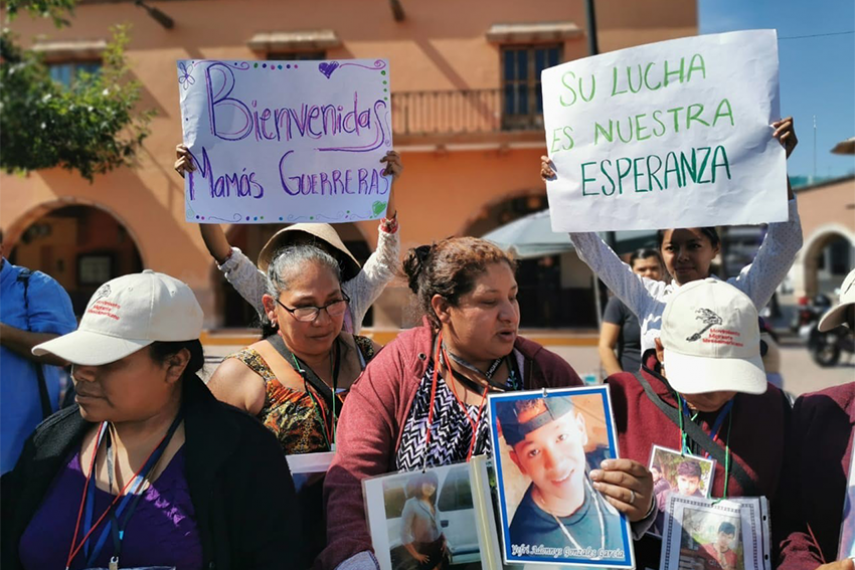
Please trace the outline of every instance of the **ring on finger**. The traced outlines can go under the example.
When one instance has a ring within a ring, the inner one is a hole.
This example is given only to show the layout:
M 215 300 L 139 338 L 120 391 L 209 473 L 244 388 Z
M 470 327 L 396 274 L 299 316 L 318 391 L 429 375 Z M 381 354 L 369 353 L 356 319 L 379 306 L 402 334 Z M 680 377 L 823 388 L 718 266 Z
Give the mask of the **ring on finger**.
M 630 497 L 629 504 L 634 505 L 636 497 L 636 494 L 634 490 L 630 490 Z

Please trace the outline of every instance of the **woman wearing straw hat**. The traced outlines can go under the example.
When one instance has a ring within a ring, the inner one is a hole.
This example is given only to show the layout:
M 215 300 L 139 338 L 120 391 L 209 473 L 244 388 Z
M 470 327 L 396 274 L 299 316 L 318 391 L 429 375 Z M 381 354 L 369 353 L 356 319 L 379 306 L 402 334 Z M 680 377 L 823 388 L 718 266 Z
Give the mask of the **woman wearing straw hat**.
M 389 282 L 395 275 L 399 266 L 400 239 L 393 192 L 390 188 L 386 217 L 380 223 L 377 247 L 362 268 L 331 225 L 320 223 L 303 223 L 290 226 L 276 233 L 265 245 L 259 255 L 257 268 L 248 257 L 237 248 L 230 245 L 221 227 L 217 224 L 200 224 L 200 230 L 207 248 L 230 283 L 244 299 L 254 307 L 262 319 L 267 314 L 261 299 L 267 288 L 265 273 L 270 261 L 281 248 L 300 243 L 313 243 L 325 250 L 337 260 L 342 268 L 343 288 L 350 300 L 344 321 L 346 331 L 356 333 L 360 331 L 365 314 Z M 173 167 L 183 177 L 187 171 L 195 171 L 196 167 L 187 149 L 182 143 L 176 147 L 177 159 Z M 392 183 L 400 176 L 403 168 L 398 152 L 390 151 L 380 161 L 386 163 L 385 176 L 392 176 Z M 264 330 L 265 336 L 271 333 L 269 329 Z
M 67 408 L 45 420 L 28 441 L 16 468 L 2 479 L 2 567 L 7 569 L 164 567 L 191 570 L 206 568 L 281 569 L 283 553 L 300 560 L 300 524 L 291 475 L 275 439 L 253 419 L 217 401 L 196 374 L 204 364 L 201 344 L 202 310 L 188 286 L 170 276 L 148 271 L 122 276 L 103 285 L 91 299 L 77 331 L 34 347 L 34 355 L 51 354 L 71 362 L 78 406 Z M 276 492 L 270 492 L 269 482 L 276 481 Z

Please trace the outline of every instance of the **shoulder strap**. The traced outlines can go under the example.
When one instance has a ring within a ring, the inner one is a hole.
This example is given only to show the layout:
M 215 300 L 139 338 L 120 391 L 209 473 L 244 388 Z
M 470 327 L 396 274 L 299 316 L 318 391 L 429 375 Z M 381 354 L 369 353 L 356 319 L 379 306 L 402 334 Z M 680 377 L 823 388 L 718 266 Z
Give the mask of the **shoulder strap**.
M 298 373 L 323 397 L 327 404 L 331 406 L 333 397 L 332 389 L 324 382 L 307 366 L 305 366 L 300 362 L 298 367 L 298 361 L 292 351 L 287 348 L 282 337 L 278 334 L 274 334 L 265 339 L 292 367 Z
M 723 466 L 726 464 L 726 450 L 716 442 L 698 425 L 691 421 L 684 421 L 683 426 L 687 436 L 708 453 L 719 463 Z M 676 425 L 680 426 L 679 410 L 667 404 L 655 393 L 649 383 L 640 372 L 634 372 L 635 376 L 642 386 L 649 400 L 658 406 L 664 415 Z M 755 483 L 735 458 L 730 463 L 732 476 L 739 482 L 745 496 L 757 496 L 761 494 Z
M 36 372 L 43 418 L 49 417 L 53 412 L 43 367 L 40 363 L 31 360 Z M 17 279 L 23 286 L 23 293 L 25 313 L 27 324 L 27 331 L 31 332 L 28 296 L 28 290 L 29 282 L 32 272 L 27 268 L 23 268 L 18 274 Z

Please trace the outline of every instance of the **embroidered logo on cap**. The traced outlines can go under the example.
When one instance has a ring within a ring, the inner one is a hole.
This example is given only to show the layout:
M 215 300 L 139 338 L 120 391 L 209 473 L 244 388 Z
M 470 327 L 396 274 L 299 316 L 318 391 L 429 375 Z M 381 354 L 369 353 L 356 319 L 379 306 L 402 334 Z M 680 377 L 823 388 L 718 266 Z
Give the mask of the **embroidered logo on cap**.
M 696 320 L 702 321 L 705 325 L 703 329 L 689 337 L 685 338 L 689 342 L 694 342 L 700 339 L 705 332 L 714 326 L 723 324 L 722 318 L 712 311 L 712 310 L 704 308 L 700 308 L 695 311 L 695 316 Z
M 96 303 L 96 302 L 105 297 L 108 297 L 111 293 L 111 287 L 109 283 L 106 283 L 99 288 L 96 292 L 91 301 L 92 304 Z

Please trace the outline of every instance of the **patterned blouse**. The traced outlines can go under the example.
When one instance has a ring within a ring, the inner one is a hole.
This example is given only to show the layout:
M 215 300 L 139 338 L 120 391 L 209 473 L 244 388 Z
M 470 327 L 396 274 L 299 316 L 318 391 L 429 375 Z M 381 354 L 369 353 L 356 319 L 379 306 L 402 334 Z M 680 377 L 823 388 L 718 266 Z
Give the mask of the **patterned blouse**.
M 434 364 L 430 363 L 427 368 L 417 391 L 408 417 L 404 426 L 400 444 L 396 457 L 396 469 L 408 471 L 463 462 L 467 460 L 472 440 L 473 431 L 472 426 L 478 420 L 480 404 L 466 404 L 462 407 L 454 393 L 441 375 L 437 378 L 437 385 L 434 408 L 432 432 L 425 465 L 425 445 L 433 379 Z M 488 413 L 485 407 L 477 427 L 477 440 L 472 456 L 491 452 Z
M 225 358 L 236 358 L 265 381 L 266 387 L 265 401 L 262 409 L 257 416 L 262 422 L 276 437 L 287 455 L 328 451 L 323 424 L 314 402 L 308 393 L 283 386 L 276 377 L 262 356 L 253 348 L 246 348 Z M 354 340 L 358 348 L 362 367 L 374 356 L 374 348 L 369 338 L 354 335 Z M 330 411 L 322 398 L 319 403 L 324 407 L 324 413 L 329 417 Z M 347 392 L 338 394 L 343 401 Z

